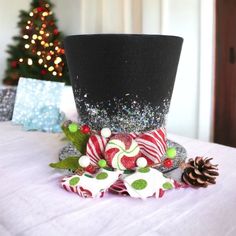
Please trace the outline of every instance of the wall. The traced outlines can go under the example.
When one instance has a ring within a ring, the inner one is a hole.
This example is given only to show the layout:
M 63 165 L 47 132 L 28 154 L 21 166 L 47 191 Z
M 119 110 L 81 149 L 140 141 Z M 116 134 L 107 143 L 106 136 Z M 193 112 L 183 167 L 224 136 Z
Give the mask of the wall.
M 122 33 L 120 32 L 129 33 L 170 34 L 182 36 L 184 39 L 184 43 L 182 52 L 169 114 L 168 117 L 167 128 L 169 132 L 204 140 L 210 140 L 212 119 L 213 57 L 213 12 L 214 0 L 115 0 L 54 0 L 56 16 L 59 20 L 59 27 L 67 34 L 94 33 Z M 0 17 L 5 20 L 0 22 L 1 35 L 0 42 L 0 78 L 2 78 L 5 65 L 6 54 L 2 53 L 6 48 L 6 44 L 11 42 L 11 37 L 16 34 L 18 30 L 16 26 L 18 11 L 21 9 L 27 9 L 29 4 L 30 0 L 14 0 L 14 4 L 8 1 L 0 0 Z

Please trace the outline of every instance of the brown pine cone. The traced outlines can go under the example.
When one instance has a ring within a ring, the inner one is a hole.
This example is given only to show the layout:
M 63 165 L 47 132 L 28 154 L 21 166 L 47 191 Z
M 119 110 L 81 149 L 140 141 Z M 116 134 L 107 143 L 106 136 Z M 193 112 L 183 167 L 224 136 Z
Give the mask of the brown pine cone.
M 187 184 L 196 187 L 206 187 L 210 184 L 214 184 L 216 183 L 215 178 L 219 175 L 217 171 L 218 171 L 217 165 L 213 165 L 210 161 L 213 159 L 211 158 L 196 157 L 195 160 L 191 159 L 185 164 L 184 171 L 182 175 L 182 181 Z

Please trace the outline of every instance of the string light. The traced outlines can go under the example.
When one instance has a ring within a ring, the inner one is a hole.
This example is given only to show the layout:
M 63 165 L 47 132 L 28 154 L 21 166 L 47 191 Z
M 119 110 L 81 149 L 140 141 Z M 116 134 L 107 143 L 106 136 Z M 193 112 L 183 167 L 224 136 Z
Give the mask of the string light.
M 34 58 L 18 58 L 19 63 L 23 62 L 31 66 L 38 62 L 38 67 L 40 63 L 42 69 L 48 74 L 50 71 L 51 76 L 55 76 L 62 77 L 63 75 L 62 71 L 63 69 L 63 62 L 61 48 L 61 44 L 57 41 L 53 42 L 49 39 L 51 35 L 54 39 L 54 36 L 58 34 L 58 28 L 51 32 L 48 31 L 47 27 L 48 25 L 52 26 L 56 23 L 52 20 L 48 19 L 53 13 L 49 8 L 51 6 L 47 3 L 45 3 L 44 6 L 33 9 L 29 14 L 30 18 L 26 20 L 27 24 L 25 26 L 25 33 L 21 37 L 26 40 L 24 46 L 27 49 L 29 49 L 29 53 L 39 56 L 35 61 Z M 39 21 L 42 20 L 41 25 L 34 24 L 35 20 Z M 32 30 L 33 34 L 27 33 Z M 37 19 L 34 19 L 36 17 L 37 15 Z M 38 41 L 40 43 L 38 46 Z
M 37 39 L 37 35 L 35 34 L 34 33 L 32 37 L 35 41 Z
M 28 39 L 30 37 L 28 35 L 24 35 L 23 37 L 24 39 Z
M 63 60 L 59 57 L 58 57 L 54 60 L 54 64 L 58 64 Z
M 28 58 L 28 62 L 27 60 L 28 65 L 32 65 L 33 63 L 32 59 L 30 58 Z
M 51 66 L 48 68 L 48 72 L 49 70 L 50 72 L 54 70 L 54 68 L 55 67 Z
M 43 12 L 42 15 L 43 16 L 45 17 L 48 16 L 48 12 Z

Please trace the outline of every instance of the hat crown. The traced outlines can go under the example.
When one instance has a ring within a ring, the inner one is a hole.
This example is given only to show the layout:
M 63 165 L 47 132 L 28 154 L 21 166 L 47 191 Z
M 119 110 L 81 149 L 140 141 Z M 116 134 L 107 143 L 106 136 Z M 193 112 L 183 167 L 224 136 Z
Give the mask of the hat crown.
M 164 126 L 165 116 L 168 112 L 181 50 L 183 39 L 175 36 L 153 35 L 119 34 L 100 34 L 96 35 L 77 35 L 65 37 L 65 50 L 77 108 L 80 116 L 81 122 L 87 123 L 96 128 L 109 127 L 116 130 L 125 132 L 138 131 L 142 131 Z

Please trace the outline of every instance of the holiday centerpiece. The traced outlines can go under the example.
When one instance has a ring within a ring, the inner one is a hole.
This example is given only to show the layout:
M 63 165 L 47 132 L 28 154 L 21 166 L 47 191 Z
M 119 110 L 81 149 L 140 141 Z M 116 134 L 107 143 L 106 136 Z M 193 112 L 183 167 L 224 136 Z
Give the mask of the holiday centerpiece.
M 65 121 L 61 127 L 70 142 L 60 153 L 58 163 L 50 163 L 51 167 L 71 170 L 71 175 L 64 177 L 61 183 L 62 187 L 83 197 L 102 197 L 106 191 L 128 195 L 132 197 L 145 199 L 152 196 L 161 197 L 166 190 L 193 185 L 205 187 L 214 180 L 217 173 L 217 167 L 210 164 L 210 159 L 191 160 L 189 164 L 183 165 L 186 155 L 185 149 L 180 145 L 172 141 L 167 140 L 165 126 L 166 115 L 168 114 L 183 39 L 175 36 L 152 35 L 101 34 L 103 35 L 88 35 L 70 36 L 66 38 L 65 43 L 66 55 L 76 104 L 79 116 L 79 122 Z M 180 166 L 184 168 L 182 181 L 177 181 L 162 174 Z

